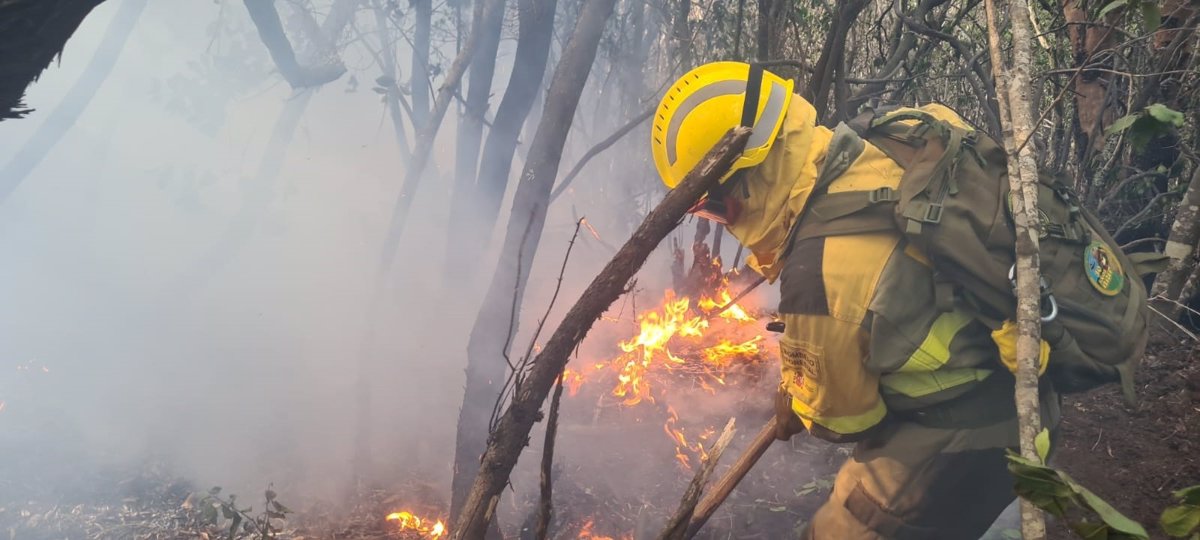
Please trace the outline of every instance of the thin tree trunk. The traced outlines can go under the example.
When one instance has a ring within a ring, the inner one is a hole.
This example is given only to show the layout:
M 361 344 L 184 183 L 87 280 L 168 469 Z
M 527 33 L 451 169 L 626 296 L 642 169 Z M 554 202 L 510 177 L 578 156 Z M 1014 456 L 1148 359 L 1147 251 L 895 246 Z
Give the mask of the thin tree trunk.
M 467 104 L 463 111 L 462 120 L 458 122 L 457 145 L 455 156 L 454 202 L 450 203 L 453 209 L 469 205 L 470 192 L 474 191 L 476 174 L 479 166 L 479 147 L 484 137 L 484 116 L 487 112 L 487 103 L 492 94 L 492 74 L 496 73 L 496 56 L 500 41 L 500 23 L 504 23 L 504 10 L 503 6 L 491 14 L 480 27 L 482 32 L 480 37 L 479 50 L 475 54 L 475 60 L 470 63 L 470 72 L 468 77 Z M 454 216 L 461 219 L 468 216 Z
M 550 191 L 557 174 L 564 145 L 579 101 L 593 64 L 600 39 L 616 0 L 587 0 L 556 70 L 547 97 L 544 115 L 531 144 L 530 152 L 515 194 L 503 248 L 487 294 L 473 326 L 467 348 L 466 390 L 458 421 L 451 512 L 454 516 L 464 506 L 468 489 L 479 466 L 479 457 L 487 444 L 489 420 L 502 383 L 505 379 L 506 364 L 502 359 L 517 322 L 510 319 L 519 315 L 521 301 L 544 226 Z
M 440 125 L 482 38 L 483 22 L 493 16 L 494 11 L 503 10 L 504 0 L 476 0 L 470 31 L 465 44 L 447 72 L 435 98 L 432 111 L 425 126 L 418 132 L 412 165 L 406 172 L 395 203 L 379 262 L 379 279 L 384 280 L 393 262 L 395 254 L 407 222 L 411 206 L 430 160 Z
M 134 27 L 148 3 L 148 0 L 125 0 L 120 5 L 88 65 L 59 104 L 47 116 L 31 137 L 13 156 L 0 172 L 0 203 L 6 200 L 28 175 L 54 148 L 86 109 L 98 90 L 111 73 Z
M 412 45 L 412 57 L 411 61 L 412 73 L 409 83 L 413 110 L 414 124 L 418 133 L 424 132 L 428 126 L 430 118 L 430 78 L 429 71 L 431 40 L 432 12 L 432 0 L 410 0 L 415 14 L 415 22 Z
M 659 243 L 678 225 L 685 214 L 703 194 L 713 187 L 741 153 L 749 136 L 749 129 L 735 127 L 714 147 L 674 190 L 670 191 L 580 296 L 531 364 L 523 383 L 501 416 L 493 434 L 479 433 L 479 438 L 487 440 L 486 449 L 461 510 L 451 514 L 456 516 L 451 532 L 455 540 L 478 539 L 490 517 L 488 510 L 494 507 L 523 449 L 528 443 L 530 430 L 541 417 L 540 408 L 569 358 L 596 320 L 625 292 L 629 282 Z M 590 0 L 589 3 L 602 2 L 610 4 L 614 0 Z
M 1034 442 L 1036 436 L 1042 429 L 1038 390 L 1040 339 L 1040 300 L 1039 247 L 1036 222 L 1038 169 L 1032 145 L 1025 144 L 1033 135 L 1032 105 L 1030 101 L 1032 57 L 1031 46 L 1032 36 L 1026 0 L 1011 0 L 1009 13 L 1017 14 L 1011 18 L 1012 64 L 1005 69 L 994 0 L 986 0 L 989 46 L 1000 105 L 1004 144 L 1007 151 L 1010 192 L 1016 194 L 1012 206 L 1016 241 L 1017 349 L 1018 367 L 1016 375 L 1015 401 L 1018 414 L 1021 455 L 1028 459 L 1040 461 Z M 1021 529 L 1024 540 L 1041 540 L 1047 537 L 1043 513 L 1029 501 L 1021 499 Z
M 545 73 L 558 0 L 518 0 L 519 31 L 513 69 L 503 97 L 499 105 L 482 152 L 481 161 L 474 192 L 457 196 L 452 204 L 448 229 L 445 269 L 450 277 L 461 282 L 470 278 L 478 270 L 476 262 L 487 245 L 506 191 L 511 167 L 519 136 L 536 98 Z
M 1185 281 L 1195 263 L 1194 250 L 1200 235 L 1200 163 L 1194 164 L 1192 174 L 1183 200 L 1177 208 L 1176 214 L 1164 252 L 1170 259 L 1168 268 L 1157 275 L 1151 291 L 1151 297 L 1156 298 L 1155 302 L 1157 310 L 1170 315 L 1173 319 L 1178 317 L 1182 308 L 1175 301 L 1185 304 L 1188 299 L 1180 296 Z
M 412 150 L 409 144 L 402 117 L 403 111 L 401 104 L 401 92 L 396 82 L 397 68 L 395 49 L 393 44 L 387 15 L 380 0 L 372 0 L 372 8 L 381 44 L 380 55 L 382 76 L 379 82 L 386 92 L 385 96 L 386 104 L 400 152 L 402 164 L 407 168 L 412 160 Z
M 829 31 L 826 41 L 809 82 L 807 96 L 816 109 L 818 120 L 828 120 L 827 116 L 830 109 L 829 98 L 835 86 L 835 78 L 844 76 L 845 68 L 845 51 L 849 30 L 867 4 L 867 0 L 839 0 L 836 5 L 833 26 Z
M 202 289 L 206 283 L 228 265 L 253 237 L 266 213 L 265 208 L 274 199 L 275 183 L 296 130 L 313 94 L 314 89 L 303 89 L 291 97 L 277 119 L 257 170 L 253 176 L 243 179 L 245 194 L 238 209 L 214 243 L 199 256 L 187 270 L 172 280 L 165 290 L 167 298 L 162 304 L 171 306 L 183 296 Z M 333 5 L 328 15 L 321 25 L 323 37 L 329 44 L 337 41 L 333 38 L 342 32 L 361 0 L 338 0 Z M 316 53 L 332 58 L 337 56 L 336 50 Z
M 303 88 L 322 85 L 337 79 L 347 71 L 340 61 L 325 65 L 305 66 L 298 62 L 293 47 L 286 34 L 273 0 L 244 0 L 244 3 L 260 37 L 260 41 L 265 45 L 272 59 L 280 73 L 292 88 Z

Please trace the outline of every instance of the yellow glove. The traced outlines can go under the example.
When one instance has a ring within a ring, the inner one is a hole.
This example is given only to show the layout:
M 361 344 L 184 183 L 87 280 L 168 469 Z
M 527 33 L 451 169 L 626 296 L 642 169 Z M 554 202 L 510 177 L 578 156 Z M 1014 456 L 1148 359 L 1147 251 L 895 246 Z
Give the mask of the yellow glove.
M 1001 361 L 1009 370 L 1015 374 L 1017 370 L 1017 348 L 1018 326 L 1014 321 L 1006 320 L 1000 329 L 993 331 L 991 335 L 998 348 Z M 1039 376 L 1045 373 L 1049 361 L 1050 345 L 1043 339 L 1040 343 L 1039 362 Z

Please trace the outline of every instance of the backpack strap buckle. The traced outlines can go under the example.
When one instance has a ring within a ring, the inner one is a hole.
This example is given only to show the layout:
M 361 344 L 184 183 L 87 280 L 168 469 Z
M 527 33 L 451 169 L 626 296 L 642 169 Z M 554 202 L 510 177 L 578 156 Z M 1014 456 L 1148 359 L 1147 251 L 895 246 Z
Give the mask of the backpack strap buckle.
M 898 191 L 890 187 L 881 187 L 868 192 L 867 197 L 869 203 L 873 205 L 874 204 L 899 201 L 900 197 Z
M 939 203 L 931 203 L 926 208 L 925 215 L 923 219 L 924 222 L 936 224 L 940 222 L 942 215 L 943 205 Z

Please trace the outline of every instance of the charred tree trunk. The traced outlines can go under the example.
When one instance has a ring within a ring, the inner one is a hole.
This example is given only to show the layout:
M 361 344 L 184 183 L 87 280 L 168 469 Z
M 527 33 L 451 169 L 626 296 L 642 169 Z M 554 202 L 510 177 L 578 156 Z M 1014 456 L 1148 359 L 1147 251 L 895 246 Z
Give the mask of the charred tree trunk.
M 30 138 L 13 156 L 0 172 L 0 204 L 4 201 L 53 149 L 86 109 L 100 87 L 111 73 L 135 25 L 149 0 L 125 0 L 121 4 L 88 65 L 62 100 L 46 118 Z M 1 117 L 8 111 L 0 111 Z
M 414 124 L 418 133 L 424 131 L 428 126 L 430 115 L 430 58 L 432 15 L 432 0 L 410 0 L 415 16 L 415 22 L 412 45 L 412 57 L 411 61 L 412 71 L 409 84 L 412 102 Z
M 532 108 L 545 72 L 558 0 L 518 0 L 519 31 L 513 70 L 484 145 L 474 191 L 455 196 L 451 210 L 451 218 L 448 228 L 446 270 L 450 276 L 462 280 L 470 279 L 478 269 L 475 262 L 485 249 L 498 215 L 507 186 L 512 162 L 522 127 Z
M 470 63 L 470 72 L 468 76 L 467 103 L 463 110 L 462 121 L 458 122 L 458 142 L 455 153 L 454 203 L 450 204 L 460 210 L 470 199 L 470 192 L 474 191 L 476 174 L 479 166 L 479 147 L 484 137 L 484 116 L 487 112 L 487 103 L 492 94 L 492 74 L 496 72 L 496 56 L 500 41 L 500 26 L 504 21 L 504 12 L 503 7 L 491 14 L 480 27 L 479 49 L 475 53 L 475 60 Z M 469 216 L 451 214 L 455 220 L 466 220 Z
M 492 516 L 488 514 L 506 484 L 523 448 L 527 445 L 533 424 L 541 419 L 540 408 L 572 353 L 595 322 L 626 290 L 627 284 L 644 263 L 651 252 L 678 224 L 687 211 L 703 194 L 713 187 L 741 152 L 749 136 L 749 129 L 733 128 L 687 176 L 646 218 L 631 237 L 584 291 L 538 354 L 491 435 L 480 433 L 476 435 L 478 441 L 486 440 L 486 451 L 479 466 L 473 454 L 470 463 L 479 473 L 473 474 L 469 492 L 456 516 L 451 532 L 455 540 L 478 539 Z M 590 3 L 606 3 L 610 9 L 613 0 L 591 0 Z M 489 353 L 494 356 L 499 352 L 494 350 Z
M 488 443 L 489 422 L 507 367 L 503 359 L 519 314 L 521 301 L 544 226 L 550 191 L 557 174 L 564 145 L 579 101 L 593 64 L 600 39 L 616 0 L 587 0 L 553 77 L 547 96 L 544 114 L 531 144 L 530 152 L 517 189 L 500 258 L 485 299 L 473 326 L 467 349 L 466 389 L 457 425 L 451 514 L 456 515 L 464 506 L 469 488 L 479 466 L 479 457 Z M 461 529 L 455 533 L 458 538 L 479 538 L 477 534 L 462 535 Z

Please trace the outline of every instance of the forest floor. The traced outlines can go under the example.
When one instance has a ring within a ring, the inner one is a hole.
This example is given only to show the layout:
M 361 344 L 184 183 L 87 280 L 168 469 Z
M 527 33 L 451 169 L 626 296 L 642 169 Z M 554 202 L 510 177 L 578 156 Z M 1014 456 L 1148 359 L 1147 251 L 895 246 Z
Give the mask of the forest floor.
M 1131 518 L 1143 524 L 1153 538 L 1167 538 L 1158 527 L 1159 514 L 1172 503 L 1172 491 L 1200 483 L 1200 354 L 1194 342 L 1172 339 L 1157 333 L 1139 370 L 1138 405 L 1127 407 L 1117 387 L 1065 398 L 1061 440 L 1053 463 Z M 1053 527 L 1053 538 L 1072 538 L 1070 531 L 1061 525 Z
M 1065 398 L 1061 441 L 1054 459 L 1056 465 L 1132 518 L 1144 524 L 1153 538 L 1165 538 L 1157 526 L 1159 513 L 1171 502 L 1171 491 L 1200 483 L 1200 358 L 1195 343 L 1158 337 L 1141 369 L 1138 407 L 1126 407 L 1116 388 Z M 141 469 L 99 473 L 87 481 L 97 489 L 53 496 L 38 486 L 22 486 L 0 478 L 0 540 L 83 539 L 227 539 L 228 519 L 212 526 L 203 516 L 203 491 L 156 466 Z M 563 426 L 560 442 L 575 440 L 604 459 L 571 459 L 569 446 L 559 460 L 555 489 L 556 518 L 552 538 L 589 538 L 595 540 L 656 536 L 656 524 L 673 511 L 690 475 L 686 471 L 644 463 L 646 454 L 670 452 L 658 426 L 649 426 L 632 453 L 629 441 L 606 429 Z M 791 538 L 828 494 L 832 476 L 850 449 L 797 436 L 791 443 L 775 445 L 709 523 L 702 538 Z M 430 534 L 404 532 L 386 515 L 402 508 L 424 516 L 441 516 L 445 502 L 438 486 L 415 482 L 380 490 L 362 490 L 348 502 L 335 506 L 295 501 L 282 492 L 279 498 L 295 510 L 286 521 L 275 520 L 280 540 L 431 538 Z M 528 510 L 537 500 L 515 493 L 501 518 L 506 531 L 515 538 L 530 538 Z M 753 435 L 758 419 L 748 412 L 739 418 L 740 432 L 725 461 L 731 461 Z M 1062 539 L 1073 537 L 1062 524 L 1051 523 L 1051 538 Z M 244 497 L 237 502 L 261 511 L 262 497 Z M 524 478 L 514 477 L 514 485 L 529 485 L 533 479 L 526 470 Z M 611 480 L 618 470 L 638 480 Z M 252 538 L 251 533 L 241 532 L 236 538 Z

